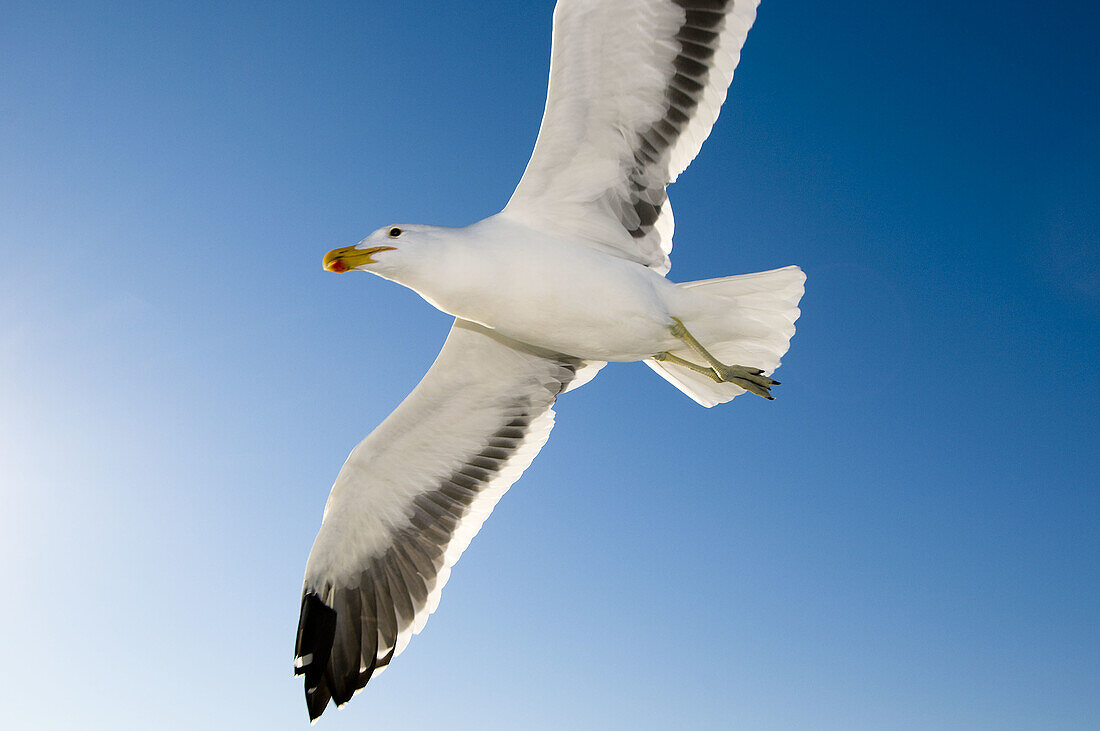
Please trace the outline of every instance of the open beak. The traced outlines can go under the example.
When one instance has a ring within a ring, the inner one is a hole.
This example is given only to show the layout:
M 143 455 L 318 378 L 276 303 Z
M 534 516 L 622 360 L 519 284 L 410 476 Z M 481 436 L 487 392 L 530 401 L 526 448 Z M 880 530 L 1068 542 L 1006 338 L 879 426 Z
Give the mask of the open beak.
M 373 263 L 372 255 L 382 251 L 395 250 L 396 247 L 388 246 L 381 246 L 363 249 L 359 249 L 354 246 L 350 246 L 329 251 L 323 258 L 323 268 L 331 272 L 342 273 L 363 265 Z

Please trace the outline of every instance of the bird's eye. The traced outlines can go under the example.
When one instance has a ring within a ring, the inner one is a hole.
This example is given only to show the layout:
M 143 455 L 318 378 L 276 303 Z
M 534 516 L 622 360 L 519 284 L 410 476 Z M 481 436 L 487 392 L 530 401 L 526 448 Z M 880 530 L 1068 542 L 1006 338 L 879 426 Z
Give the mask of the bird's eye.
M 388 236 L 392 238 L 396 238 L 400 236 L 403 230 L 397 227 L 393 227 L 388 231 Z

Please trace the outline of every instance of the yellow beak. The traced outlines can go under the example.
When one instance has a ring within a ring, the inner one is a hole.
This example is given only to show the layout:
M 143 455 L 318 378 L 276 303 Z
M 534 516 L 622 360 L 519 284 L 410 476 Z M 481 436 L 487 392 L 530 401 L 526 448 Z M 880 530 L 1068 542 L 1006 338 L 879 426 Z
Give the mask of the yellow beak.
M 396 247 L 388 246 L 381 246 L 363 249 L 357 249 L 354 245 L 329 251 L 323 258 L 323 268 L 329 271 L 339 273 L 345 272 L 365 264 L 374 263 L 373 255 L 379 252 L 389 250 L 395 250 Z

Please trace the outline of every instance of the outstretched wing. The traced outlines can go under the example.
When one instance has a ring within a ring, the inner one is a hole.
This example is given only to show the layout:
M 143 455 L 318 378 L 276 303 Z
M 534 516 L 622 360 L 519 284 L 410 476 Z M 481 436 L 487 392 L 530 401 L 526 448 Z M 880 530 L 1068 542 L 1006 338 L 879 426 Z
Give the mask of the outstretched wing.
M 558 394 L 592 376 L 601 365 L 531 349 L 471 323 L 458 319 L 432 368 L 401 405 L 352 451 L 335 481 L 307 564 L 296 650 L 296 674 L 304 674 L 307 704 L 311 719 L 320 716 L 331 698 L 341 705 L 405 648 L 412 634 L 419 632 L 436 607 L 452 567 L 498 501 L 531 462 L 546 440 L 555 420 L 552 406 Z
M 524 174 L 503 214 L 544 230 L 556 230 L 591 241 L 592 245 L 667 273 L 672 242 L 673 221 L 665 190 L 695 157 L 716 120 L 760 0 L 560 0 L 556 6 L 547 103 L 535 149 Z

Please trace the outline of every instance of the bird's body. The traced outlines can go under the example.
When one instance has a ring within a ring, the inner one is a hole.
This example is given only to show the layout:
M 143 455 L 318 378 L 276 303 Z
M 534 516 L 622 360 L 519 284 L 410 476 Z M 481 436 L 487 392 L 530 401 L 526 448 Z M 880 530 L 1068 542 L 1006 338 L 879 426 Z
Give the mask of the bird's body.
M 589 381 L 609 361 L 641 361 L 704 407 L 726 402 L 747 391 L 771 399 L 772 374 L 789 346 L 805 279 L 798 267 L 678 284 L 666 280 L 674 226 L 665 188 L 688 166 L 715 122 L 759 0 L 559 0 L 555 10 L 550 82 L 542 126 L 525 174 L 502 212 L 462 229 L 400 224 L 377 230 L 362 242 L 327 253 L 323 266 L 333 272 L 364 270 L 408 286 L 456 321 L 439 355 L 421 382 L 393 413 L 352 451 L 335 481 L 306 569 L 295 658 L 296 672 L 305 676 L 306 703 L 312 720 L 333 700 L 341 705 L 400 654 L 435 609 L 451 569 L 495 505 L 540 450 L 554 423 L 553 405 L 560 395 Z
M 699 296 L 679 288 L 648 267 L 593 248 L 571 236 L 537 230 L 499 214 L 462 228 L 401 225 L 403 239 L 432 252 L 407 264 L 379 256 L 380 275 L 411 288 L 437 308 L 456 317 L 483 325 L 518 342 L 584 359 L 623 362 L 641 360 L 677 345 L 669 330 L 674 317 L 692 315 L 691 300 Z

